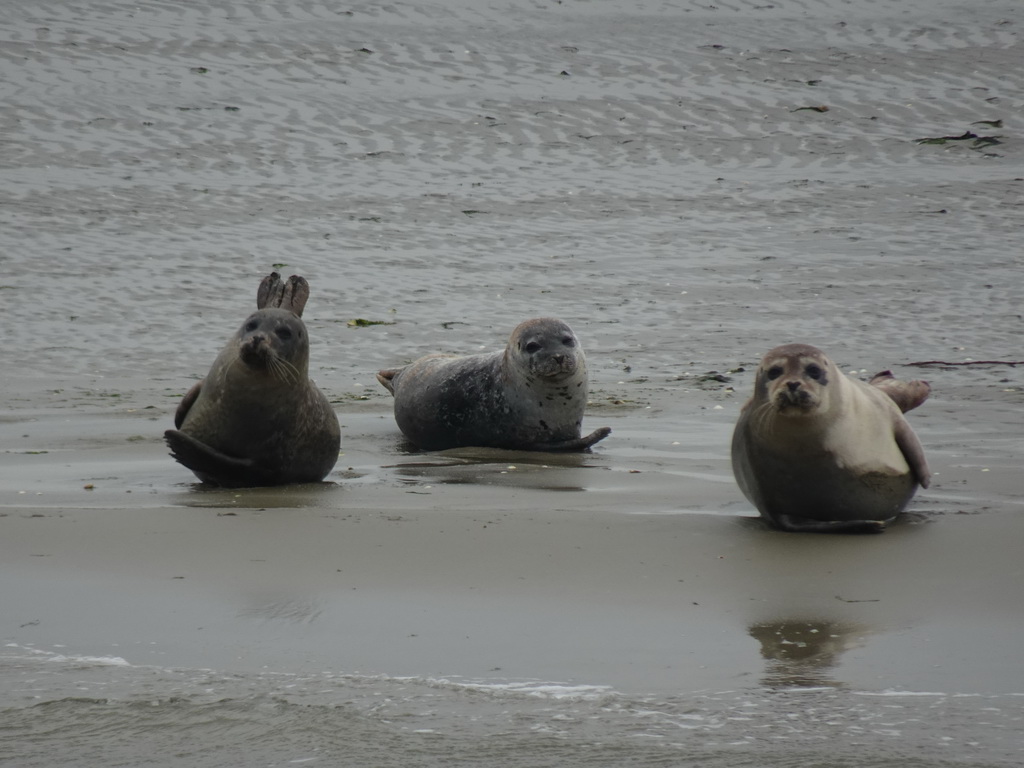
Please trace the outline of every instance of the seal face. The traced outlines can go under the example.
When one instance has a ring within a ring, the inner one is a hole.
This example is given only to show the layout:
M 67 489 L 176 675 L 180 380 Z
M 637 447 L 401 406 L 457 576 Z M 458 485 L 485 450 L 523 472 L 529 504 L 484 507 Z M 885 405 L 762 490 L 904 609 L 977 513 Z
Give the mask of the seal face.
M 435 450 L 464 446 L 553 451 L 583 451 L 611 433 L 606 427 L 581 438 L 581 425 L 587 398 L 588 380 L 584 352 L 571 327 L 555 318 L 536 318 L 522 323 L 514 329 L 504 350 L 471 356 L 427 355 L 402 368 L 380 371 L 376 377 L 394 396 L 394 409 L 397 425 L 410 441 L 422 449 Z
M 806 344 L 787 344 L 769 351 L 760 362 L 753 396 L 743 407 L 732 438 L 732 466 L 739 487 L 767 521 L 784 530 L 814 532 L 879 532 L 904 509 L 918 487 L 928 487 L 930 475 L 921 445 L 902 412 L 923 403 L 930 388 L 926 382 L 898 382 L 888 371 L 873 378 L 871 385 L 843 375 L 821 350 Z
M 309 340 L 301 315 L 308 292 L 304 279 L 294 276 L 285 285 L 275 272 L 263 281 L 258 296 L 259 311 L 251 314 L 218 355 L 205 379 L 193 386 L 181 402 L 175 416 L 175 429 L 164 433 L 175 459 L 190 469 L 204 482 L 229 487 L 271 485 L 322 480 L 336 463 L 340 446 L 340 426 L 327 398 L 308 377 Z

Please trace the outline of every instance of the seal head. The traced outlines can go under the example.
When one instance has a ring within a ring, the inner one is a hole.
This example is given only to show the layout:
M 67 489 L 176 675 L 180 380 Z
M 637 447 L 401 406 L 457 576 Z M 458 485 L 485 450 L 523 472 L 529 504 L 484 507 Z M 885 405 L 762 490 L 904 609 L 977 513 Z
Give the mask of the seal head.
M 520 324 L 512 333 L 505 351 L 510 367 L 551 383 L 563 381 L 576 375 L 581 366 L 585 366 L 585 360 L 577 339 L 571 328 L 561 320 L 545 319 L 533 319 Z
M 756 384 L 764 400 L 772 404 L 778 414 L 793 417 L 812 416 L 820 409 L 828 410 L 829 363 L 820 350 L 806 345 L 794 345 L 781 348 L 784 352 L 765 359 L 759 367 Z
M 288 311 L 277 309 L 263 309 L 249 316 L 236 335 L 238 362 L 252 371 L 261 373 L 285 384 L 291 384 L 297 381 L 301 371 L 308 370 L 309 347 L 304 325 L 298 317 Z

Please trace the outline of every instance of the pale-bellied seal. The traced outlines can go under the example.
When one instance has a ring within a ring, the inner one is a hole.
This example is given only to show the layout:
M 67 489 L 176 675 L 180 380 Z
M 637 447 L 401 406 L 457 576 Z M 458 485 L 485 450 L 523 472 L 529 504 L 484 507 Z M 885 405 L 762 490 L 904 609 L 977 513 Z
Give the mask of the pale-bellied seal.
M 257 296 L 258 311 L 251 315 L 218 355 L 205 379 L 194 385 L 181 401 L 175 415 L 176 430 L 167 430 L 164 435 L 175 459 L 192 470 L 204 482 L 229 487 L 259 486 L 321 481 L 339 458 L 340 426 L 329 401 L 308 377 L 309 341 L 301 315 L 310 291 L 304 278 L 293 276 L 285 283 L 275 271 L 261 282 Z
M 930 475 L 920 442 L 901 412 L 922 403 L 930 390 L 926 382 L 899 382 L 886 371 L 868 384 L 844 375 L 818 348 L 803 344 L 787 344 L 768 351 L 757 372 L 753 397 L 743 406 L 732 439 L 732 466 L 740 489 L 766 519 L 782 530 L 810 532 L 879 532 L 903 510 L 919 486 L 928 487 Z
M 584 353 L 572 329 L 565 323 L 552 317 L 526 320 L 514 329 L 504 350 L 463 357 L 437 354 L 425 356 L 402 368 L 380 371 L 376 377 L 394 396 L 394 411 L 397 425 L 411 442 L 425 450 L 440 450 L 462 446 L 475 446 L 542 451 L 583 451 L 610 434 L 610 428 L 601 428 L 581 438 L 581 424 L 587 400 L 588 380 Z

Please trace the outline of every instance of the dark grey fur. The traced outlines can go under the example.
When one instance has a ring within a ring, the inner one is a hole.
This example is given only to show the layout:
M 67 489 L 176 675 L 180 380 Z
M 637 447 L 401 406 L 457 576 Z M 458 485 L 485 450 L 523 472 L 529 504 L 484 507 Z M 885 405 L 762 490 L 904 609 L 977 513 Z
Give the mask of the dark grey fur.
M 205 482 L 228 487 L 261 486 L 320 481 L 332 470 L 340 449 L 340 430 L 337 418 L 327 398 L 308 377 L 309 338 L 300 316 L 309 293 L 305 279 L 293 275 L 285 284 L 275 272 L 263 280 L 257 295 L 258 311 L 251 315 L 218 355 L 205 379 L 191 387 L 175 413 L 175 429 L 164 433 L 173 456 Z

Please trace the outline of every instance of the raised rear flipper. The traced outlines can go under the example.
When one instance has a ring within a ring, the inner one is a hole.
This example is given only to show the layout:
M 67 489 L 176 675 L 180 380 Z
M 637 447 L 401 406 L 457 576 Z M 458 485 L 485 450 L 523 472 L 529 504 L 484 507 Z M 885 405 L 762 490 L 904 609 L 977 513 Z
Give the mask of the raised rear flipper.
M 309 288 L 308 283 L 303 277 L 295 275 L 290 276 L 287 281 L 282 281 L 279 273 L 273 272 L 261 281 L 257 294 L 257 309 L 278 308 L 291 311 L 300 318 L 309 296 Z
M 868 383 L 881 390 L 893 400 L 902 412 L 906 413 L 922 404 L 929 396 L 931 389 L 930 384 L 922 380 L 915 380 L 905 381 L 896 379 L 891 371 L 887 370 L 876 374 Z
M 403 369 L 399 368 L 400 369 L 391 369 L 378 371 L 376 375 L 377 380 L 390 392 L 394 395 L 394 385 L 393 378 Z

